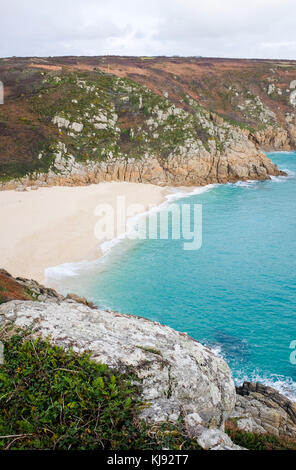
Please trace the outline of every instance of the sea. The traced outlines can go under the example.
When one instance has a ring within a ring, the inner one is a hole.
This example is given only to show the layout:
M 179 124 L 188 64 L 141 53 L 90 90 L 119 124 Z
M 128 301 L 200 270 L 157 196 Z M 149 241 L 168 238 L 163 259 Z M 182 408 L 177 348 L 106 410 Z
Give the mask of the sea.
M 296 219 L 296 152 L 279 152 L 266 154 L 289 176 L 279 176 L 263 182 L 252 181 L 207 186 L 188 193 L 173 188 L 165 203 L 156 210 L 167 211 L 169 226 L 174 223 L 169 211 L 172 204 L 182 207 L 189 204 L 190 227 L 194 221 L 194 206 L 203 207 L 199 230 L 202 238 L 197 249 L 184 250 L 185 239 L 170 236 L 166 239 L 153 238 L 131 240 L 129 236 L 122 237 L 105 246 L 105 255 L 97 261 L 63 265 L 47 270 L 47 284 L 65 293 L 73 292 L 86 297 L 101 308 L 137 315 L 156 321 L 188 334 L 203 344 L 208 346 L 227 361 L 232 371 L 235 381 L 239 386 L 245 380 L 259 382 L 273 387 L 292 400 L 296 401 Z

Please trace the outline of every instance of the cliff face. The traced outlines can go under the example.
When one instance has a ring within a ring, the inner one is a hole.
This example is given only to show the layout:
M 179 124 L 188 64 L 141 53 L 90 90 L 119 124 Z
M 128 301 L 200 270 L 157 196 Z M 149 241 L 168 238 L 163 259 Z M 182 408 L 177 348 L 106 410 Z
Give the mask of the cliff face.
M 224 433 L 224 423 L 235 406 L 235 387 L 229 368 L 225 362 L 186 334 L 177 332 L 168 327 L 142 318 L 99 309 L 94 307 L 85 300 L 72 295 L 65 298 L 52 290 L 47 289 L 33 281 L 13 278 L 3 270 L 0 285 L 4 290 L 3 278 L 10 289 L 16 291 L 16 285 L 20 288 L 24 288 L 35 301 L 11 300 L 6 296 L 0 307 L 0 328 L 12 323 L 16 328 L 30 328 L 34 337 L 50 338 L 51 342 L 66 348 L 70 347 L 76 352 L 91 351 L 93 360 L 108 365 L 116 370 L 133 374 L 138 379 L 143 403 L 142 411 L 138 419 L 154 424 L 165 422 L 176 423 L 181 416 L 185 421 L 189 434 L 199 436 L 203 446 L 208 448 L 225 447 L 232 449 L 237 448 Z M 208 427 L 213 430 L 210 436 L 206 435 Z M 14 299 L 18 296 L 14 293 L 10 298 Z
M 144 405 L 138 419 L 153 424 L 168 422 L 174 423 L 181 417 L 184 421 L 188 436 L 196 440 L 204 449 L 223 450 L 234 450 L 239 449 L 224 432 L 224 424 L 235 426 L 239 431 L 252 432 L 258 434 L 268 434 L 296 439 L 296 405 L 273 389 L 260 384 L 247 383 L 236 389 L 229 369 L 224 361 L 186 334 L 177 332 L 168 327 L 142 318 L 99 309 L 84 299 L 72 294 L 66 298 L 51 289 L 47 289 L 34 281 L 20 278 L 15 279 L 2 269 L 0 273 L 0 327 L 10 324 L 20 328 L 30 328 L 34 337 L 50 338 L 51 342 L 66 348 L 72 347 L 75 352 L 91 351 L 93 360 L 104 363 L 121 372 L 130 372 L 138 378 Z
M 0 79 L 4 82 L 6 94 L 5 104 L 0 106 L 0 181 L 2 190 L 19 187 L 60 184 L 67 185 L 87 184 L 103 181 L 126 181 L 181 185 L 200 185 L 250 179 L 267 179 L 271 175 L 278 175 L 279 171 L 259 149 L 294 149 L 296 134 L 294 88 L 292 77 L 296 76 L 296 67 L 294 63 L 289 64 L 252 61 L 227 61 L 195 59 L 161 59 L 111 58 L 108 66 L 105 58 L 59 58 L 55 59 L 0 59 Z
M 53 342 L 64 347 L 73 347 L 75 352 L 90 351 L 94 360 L 105 364 L 121 372 L 132 371 L 142 383 L 142 399 L 148 404 L 140 416 L 145 420 L 155 422 L 169 421 L 176 422 L 182 412 L 186 415 L 198 413 L 204 425 L 221 428 L 235 404 L 235 389 L 229 368 L 224 361 L 185 334 L 178 333 L 170 328 L 142 318 L 94 309 L 70 299 L 66 299 L 58 302 L 24 302 L 13 301 L 0 306 L 0 317 L 2 321 L 12 320 L 17 327 L 28 327 L 43 337 L 50 337 Z
M 237 388 L 237 395 L 235 409 L 231 416 L 235 418 L 238 429 L 250 432 L 254 432 L 260 434 L 269 433 L 278 436 L 287 436 L 293 439 L 296 435 L 296 403 L 292 402 L 272 388 L 258 383 L 257 384 L 246 382 L 243 385 Z

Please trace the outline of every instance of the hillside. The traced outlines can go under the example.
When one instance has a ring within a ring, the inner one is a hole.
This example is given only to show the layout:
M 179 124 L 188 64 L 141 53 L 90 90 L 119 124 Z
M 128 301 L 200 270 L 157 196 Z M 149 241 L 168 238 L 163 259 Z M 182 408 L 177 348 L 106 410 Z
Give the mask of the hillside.
M 243 448 L 258 450 L 296 450 L 296 405 L 273 389 L 260 384 L 246 383 L 236 389 L 228 365 L 211 351 L 187 335 L 141 317 L 103 310 L 77 295 L 69 294 L 66 298 L 32 280 L 16 278 L 0 268 L 0 339 L 4 346 L 4 363 L 0 368 L 0 449 L 115 449 L 159 449 L 184 450 L 188 449 L 237 450 Z
M 56 58 L 20 58 L 0 59 L 0 79 L 4 84 L 5 104 L 0 106 L 0 176 L 3 188 L 13 188 L 19 185 L 88 184 L 93 182 L 117 180 L 181 185 L 202 184 L 250 179 L 265 179 L 280 172 L 263 154 L 260 150 L 288 150 L 296 147 L 296 62 L 288 61 L 214 59 L 199 58 L 101 57 L 60 57 Z

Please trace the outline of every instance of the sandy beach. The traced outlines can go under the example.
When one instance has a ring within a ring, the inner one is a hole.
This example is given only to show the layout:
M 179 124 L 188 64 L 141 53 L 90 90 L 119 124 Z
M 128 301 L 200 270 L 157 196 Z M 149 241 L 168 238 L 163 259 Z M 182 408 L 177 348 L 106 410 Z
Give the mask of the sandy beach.
M 98 259 L 101 255 L 100 242 L 96 239 L 94 229 L 99 218 L 93 213 L 99 204 L 109 204 L 115 208 L 118 196 L 124 196 L 127 206 L 131 204 L 142 204 L 145 212 L 152 205 L 160 205 L 165 199 L 166 189 L 155 185 L 134 183 L 101 183 L 96 185 L 77 187 L 60 187 L 40 188 L 35 191 L 30 190 L 26 192 L 6 191 L 0 192 L 1 241 L 0 248 L 0 267 L 7 270 L 14 276 L 32 278 L 44 284 L 46 268 L 52 267 L 66 263 Z

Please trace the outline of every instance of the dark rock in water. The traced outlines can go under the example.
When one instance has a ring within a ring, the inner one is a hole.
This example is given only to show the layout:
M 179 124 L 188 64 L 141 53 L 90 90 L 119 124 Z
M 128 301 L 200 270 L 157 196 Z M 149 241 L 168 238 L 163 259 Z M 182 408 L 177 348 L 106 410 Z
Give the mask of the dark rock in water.
M 234 413 L 232 415 L 233 418 L 237 418 L 237 428 L 244 431 L 259 433 L 269 433 L 278 436 L 296 437 L 296 403 L 294 403 L 274 389 L 259 383 L 246 382 L 241 386 L 236 388 L 237 396 Z

